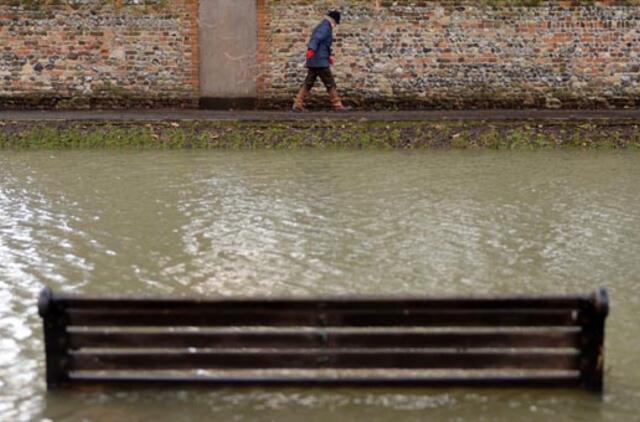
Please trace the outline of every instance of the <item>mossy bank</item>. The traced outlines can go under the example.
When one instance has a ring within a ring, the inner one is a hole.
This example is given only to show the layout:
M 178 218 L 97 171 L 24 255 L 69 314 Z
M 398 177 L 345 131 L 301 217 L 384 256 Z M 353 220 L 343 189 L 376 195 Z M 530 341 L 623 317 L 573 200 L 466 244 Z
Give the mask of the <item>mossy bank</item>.
M 0 149 L 112 149 L 117 148 L 150 149 L 206 149 L 225 148 L 237 149 L 362 148 L 406 149 L 429 148 L 443 149 L 456 148 L 478 148 L 501 149 L 528 148 L 627 148 L 640 149 L 640 120 L 591 119 L 583 120 L 496 121 L 492 122 L 477 120 L 421 121 L 350 121 L 330 120 L 283 122 L 210 121 L 142 121 L 96 121 L 22 122 L 0 121 Z

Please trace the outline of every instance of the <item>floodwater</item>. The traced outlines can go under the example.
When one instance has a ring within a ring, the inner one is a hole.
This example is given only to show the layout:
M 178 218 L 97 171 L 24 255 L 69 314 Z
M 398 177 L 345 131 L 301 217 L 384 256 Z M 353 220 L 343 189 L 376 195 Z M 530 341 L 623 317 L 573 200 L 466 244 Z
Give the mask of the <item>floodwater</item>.
M 556 421 L 608 420 L 621 421 L 640 420 L 640 153 L 631 151 L 465 152 L 300 151 L 132 152 L 0 152 L 0 421 L 134 421 L 243 420 L 500 421 L 545 419 Z M 290 388 L 45 392 L 42 332 L 36 309 L 36 295 L 44 285 L 74 293 L 188 295 L 302 295 L 381 294 L 422 295 L 588 292 L 604 285 L 613 297 L 606 342 L 606 393 L 601 397 L 574 390 L 382 389 L 306 389 Z

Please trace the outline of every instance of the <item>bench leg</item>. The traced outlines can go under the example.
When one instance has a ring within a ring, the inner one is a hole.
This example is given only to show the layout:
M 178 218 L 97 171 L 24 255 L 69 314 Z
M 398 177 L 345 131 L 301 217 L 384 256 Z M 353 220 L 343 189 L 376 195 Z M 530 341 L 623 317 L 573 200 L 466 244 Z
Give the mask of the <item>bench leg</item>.
M 586 313 L 588 319 L 587 324 L 583 326 L 583 336 L 584 342 L 582 350 L 583 358 L 581 373 L 584 387 L 588 390 L 601 393 L 604 386 L 603 378 L 604 372 L 604 340 L 605 322 L 609 309 L 608 295 L 606 289 L 599 289 L 595 294 Z
M 53 293 L 49 288 L 45 288 L 41 292 L 38 303 L 38 307 L 39 313 L 43 320 L 45 353 L 46 357 L 46 380 L 48 389 L 53 389 L 61 385 L 65 384 L 69 381 L 68 366 L 69 362 L 68 345 L 68 338 L 66 326 L 66 317 L 63 309 L 55 301 Z

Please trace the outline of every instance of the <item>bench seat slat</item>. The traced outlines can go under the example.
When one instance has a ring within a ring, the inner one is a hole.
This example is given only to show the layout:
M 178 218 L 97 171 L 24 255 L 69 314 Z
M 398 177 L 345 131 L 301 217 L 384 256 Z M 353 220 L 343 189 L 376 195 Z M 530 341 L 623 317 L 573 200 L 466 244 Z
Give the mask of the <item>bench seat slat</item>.
M 448 353 L 425 351 L 380 351 L 346 350 L 337 350 L 271 351 L 200 352 L 164 352 L 136 353 L 72 352 L 70 356 L 71 360 L 71 370 L 77 371 L 126 370 L 173 370 L 196 369 L 240 369 L 285 368 L 295 369 L 314 368 L 384 368 L 463 369 L 527 369 L 574 370 L 579 368 L 579 355 L 575 353 L 526 352 L 518 353 L 498 353 L 484 352 Z
M 227 311 L 209 312 L 181 309 L 162 312 L 151 310 L 136 310 L 132 309 L 127 311 L 106 309 L 68 309 L 69 326 L 133 326 L 137 327 L 188 326 L 214 327 L 219 326 L 349 326 L 356 327 L 379 326 L 421 326 L 425 327 L 450 326 L 567 326 L 578 325 L 578 312 L 570 309 L 515 309 L 511 310 L 499 309 L 469 310 L 448 309 L 427 311 L 421 310 L 391 310 L 335 311 L 318 312 L 314 310 L 284 311 Z
M 270 332 L 264 333 L 247 333 L 225 332 L 214 333 L 200 332 L 187 333 L 181 332 L 114 332 L 110 331 L 88 332 L 74 332 L 70 334 L 70 348 L 74 350 L 85 348 L 265 348 L 273 347 L 288 348 L 314 348 L 321 347 L 334 348 L 365 347 L 374 348 L 397 347 L 422 348 L 449 348 L 453 347 L 464 348 L 482 347 L 541 348 L 570 348 L 579 346 L 579 332 L 540 332 L 480 333 L 476 332 L 430 333 L 401 332 L 385 333 L 359 332 L 330 332 L 324 331 L 297 333 Z

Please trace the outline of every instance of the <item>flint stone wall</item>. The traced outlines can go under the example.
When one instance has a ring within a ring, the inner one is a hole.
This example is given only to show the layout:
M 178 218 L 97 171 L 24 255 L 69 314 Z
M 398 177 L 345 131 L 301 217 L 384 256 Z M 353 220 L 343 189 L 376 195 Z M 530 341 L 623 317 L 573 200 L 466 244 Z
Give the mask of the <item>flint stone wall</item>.
M 126 2 L 91 0 L 77 0 L 70 2 L 54 2 L 50 5 L 31 5 L 27 2 L 0 2 L 0 108 L 66 108 L 152 106 L 192 106 L 197 104 L 198 90 L 197 23 L 197 0 L 172 0 L 170 9 L 161 1 L 130 0 Z
M 343 22 L 337 31 L 335 72 L 340 91 L 347 100 L 361 105 L 412 107 L 583 107 L 636 106 L 640 98 L 640 6 L 595 2 L 543 2 L 533 6 L 518 6 L 508 2 L 493 7 L 480 0 L 454 3 L 445 1 L 343 1 L 274 0 L 267 2 L 267 19 L 263 35 L 270 55 L 261 63 L 262 97 L 265 104 L 284 104 L 296 92 L 304 77 L 304 54 L 309 33 L 326 10 L 335 5 L 343 6 Z M 316 93 L 325 91 L 317 82 Z
M 634 0 L 622 2 L 540 2 L 534 5 L 517 5 L 526 0 L 467 0 L 456 2 L 445 0 L 236 0 L 257 3 L 258 49 L 256 56 L 258 105 L 262 107 L 287 107 L 305 76 L 304 55 L 309 34 L 329 8 L 341 7 L 344 17 L 336 35 L 336 80 L 345 101 L 372 108 L 597 107 L 631 107 L 640 105 L 640 5 Z M 198 0 L 0 0 L 0 108 L 64 108 L 156 106 L 197 106 L 199 94 Z M 326 105 L 325 95 L 319 81 L 313 97 Z

